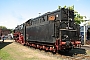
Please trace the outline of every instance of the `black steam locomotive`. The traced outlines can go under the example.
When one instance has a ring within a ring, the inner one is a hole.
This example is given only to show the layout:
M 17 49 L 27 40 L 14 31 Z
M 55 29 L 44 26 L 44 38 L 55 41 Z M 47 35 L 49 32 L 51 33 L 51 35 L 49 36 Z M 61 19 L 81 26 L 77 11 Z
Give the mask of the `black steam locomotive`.
M 58 52 L 60 50 L 69 50 L 67 51 L 71 50 L 71 49 L 81 45 L 80 34 L 80 27 L 79 25 L 75 23 L 74 16 L 74 10 L 71 10 L 67 8 L 68 9 L 62 8 L 59 10 L 58 10 L 51 12 L 46 13 L 40 16 L 33 19 L 29 19 L 29 20 L 22 24 L 17 26 L 14 31 L 14 35 L 13 33 L 16 42 L 18 42 L 22 44 L 29 45 L 27 46 L 32 46 L 36 48 L 47 50 L 53 51 L 54 52 Z

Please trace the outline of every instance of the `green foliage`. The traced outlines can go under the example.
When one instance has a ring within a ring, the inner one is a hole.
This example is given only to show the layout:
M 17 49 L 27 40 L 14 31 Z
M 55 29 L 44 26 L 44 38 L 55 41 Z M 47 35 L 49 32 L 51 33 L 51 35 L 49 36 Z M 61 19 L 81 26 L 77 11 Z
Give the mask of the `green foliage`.
M 81 24 L 80 23 L 85 21 L 83 19 L 87 17 L 85 16 L 80 15 L 76 10 L 75 12 L 74 7 L 74 5 L 72 6 L 67 7 L 66 5 L 62 8 L 67 8 L 71 10 L 74 10 L 74 14 L 74 16 L 75 14 L 74 19 L 77 24 Z M 58 9 L 61 9 L 61 6 L 58 6 Z
M 61 9 L 61 6 L 58 6 L 58 10 Z
M 1 29 L 8 29 L 4 26 L 0 26 Z
M 89 21 L 85 24 L 90 25 L 90 19 L 87 20 Z
M 74 19 L 78 25 L 79 24 L 82 22 L 84 22 L 84 19 L 83 21 L 84 16 L 82 16 L 79 14 L 77 14 Z
M 66 4 L 65 6 L 62 8 L 66 8 Z
M 13 29 L 7 29 L 10 30 L 10 33 L 13 33 Z
M 74 4 L 73 6 L 72 6 L 67 7 L 71 10 L 74 10 Z
M 8 29 L 8 28 L 4 26 L 0 26 L 0 29 L 6 29 L 10 30 L 11 33 L 13 33 L 13 29 Z
M 3 50 L 0 50 L 0 59 L 3 60 L 11 60 L 10 57 L 9 53 Z

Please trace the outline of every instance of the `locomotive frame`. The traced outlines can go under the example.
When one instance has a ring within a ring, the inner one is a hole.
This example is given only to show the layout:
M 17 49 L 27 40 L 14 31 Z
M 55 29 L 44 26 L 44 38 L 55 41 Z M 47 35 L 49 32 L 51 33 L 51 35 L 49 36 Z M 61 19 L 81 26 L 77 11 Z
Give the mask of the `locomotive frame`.
M 16 27 L 15 32 L 14 30 L 15 34 L 14 32 L 15 41 L 20 43 L 23 44 L 30 46 L 32 46 L 36 48 L 47 50 L 55 52 L 57 52 L 61 50 L 69 51 L 73 48 L 78 47 L 76 46 L 81 47 L 80 33 L 80 29 L 78 24 L 75 24 L 74 17 L 74 11 L 69 9 L 61 8 L 62 9 L 51 12 L 46 13 L 40 16 L 33 19 L 30 19 L 24 23 Z M 23 33 L 23 37 L 22 35 Z

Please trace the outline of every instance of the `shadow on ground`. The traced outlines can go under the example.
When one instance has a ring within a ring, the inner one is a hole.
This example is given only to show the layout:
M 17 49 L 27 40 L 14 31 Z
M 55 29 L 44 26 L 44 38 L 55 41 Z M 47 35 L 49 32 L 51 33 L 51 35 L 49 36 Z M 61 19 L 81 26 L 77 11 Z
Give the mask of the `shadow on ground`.
M 68 52 L 60 51 L 59 54 L 67 56 L 73 56 L 79 54 L 86 54 L 86 50 L 81 48 L 76 48 Z
M 12 43 L 13 42 L 4 42 L 0 41 L 0 49 L 1 49 L 8 45 Z

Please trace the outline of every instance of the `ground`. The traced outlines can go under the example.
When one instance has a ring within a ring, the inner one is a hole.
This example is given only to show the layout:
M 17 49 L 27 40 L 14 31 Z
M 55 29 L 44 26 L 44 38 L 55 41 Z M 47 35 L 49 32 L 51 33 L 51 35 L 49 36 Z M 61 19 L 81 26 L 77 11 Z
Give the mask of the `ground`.
M 5 42 L 2 43 L 2 42 L 0 42 L 0 52 L 1 52 L 0 55 L 3 55 L 2 51 L 5 51 L 9 56 L 7 57 L 7 56 L 6 57 L 3 57 L 3 56 L 0 57 L 1 60 L 6 60 L 7 59 L 7 60 L 50 60 L 51 59 L 51 60 L 61 60 L 56 58 L 57 57 L 49 56 L 47 54 L 45 55 L 44 53 L 41 53 L 39 50 L 36 50 L 32 48 L 26 47 L 19 44 L 15 42 L 13 42 L 13 40 L 5 40 Z M 8 57 L 10 57 L 9 59 Z M 1 54 L 2 53 L 2 54 Z M 5 54 L 4 54 L 5 55 Z M 7 57 L 7 58 L 6 57 Z M 6 59 L 5 58 L 6 58 Z
M 14 42 L 14 40 L 5 40 L 5 42 L 2 42 L 2 40 L 0 40 L 0 60 L 62 60 L 62 57 L 65 58 L 67 57 L 63 56 L 64 55 L 69 56 L 71 56 L 75 53 L 79 54 L 83 54 L 88 53 L 86 54 L 90 55 L 90 46 L 89 48 L 84 47 L 83 46 L 83 50 L 82 48 L 80 49 L 77 48 L 73 50 L 68 53 L 62 54 L 64 53 L 59 53 L 63 55 L 60 56 L 62 56 L 61 58 L 59 55 L 59 58 L 55 57 L 55 56 L 48 52 L 45 52 L 45 51 L 32 48 L 24 46 L 18 43 Z M 88 49 L 86 51 L 84 48 Z M 48 53 L 49 53 L 49 54 L 48 55 Z

